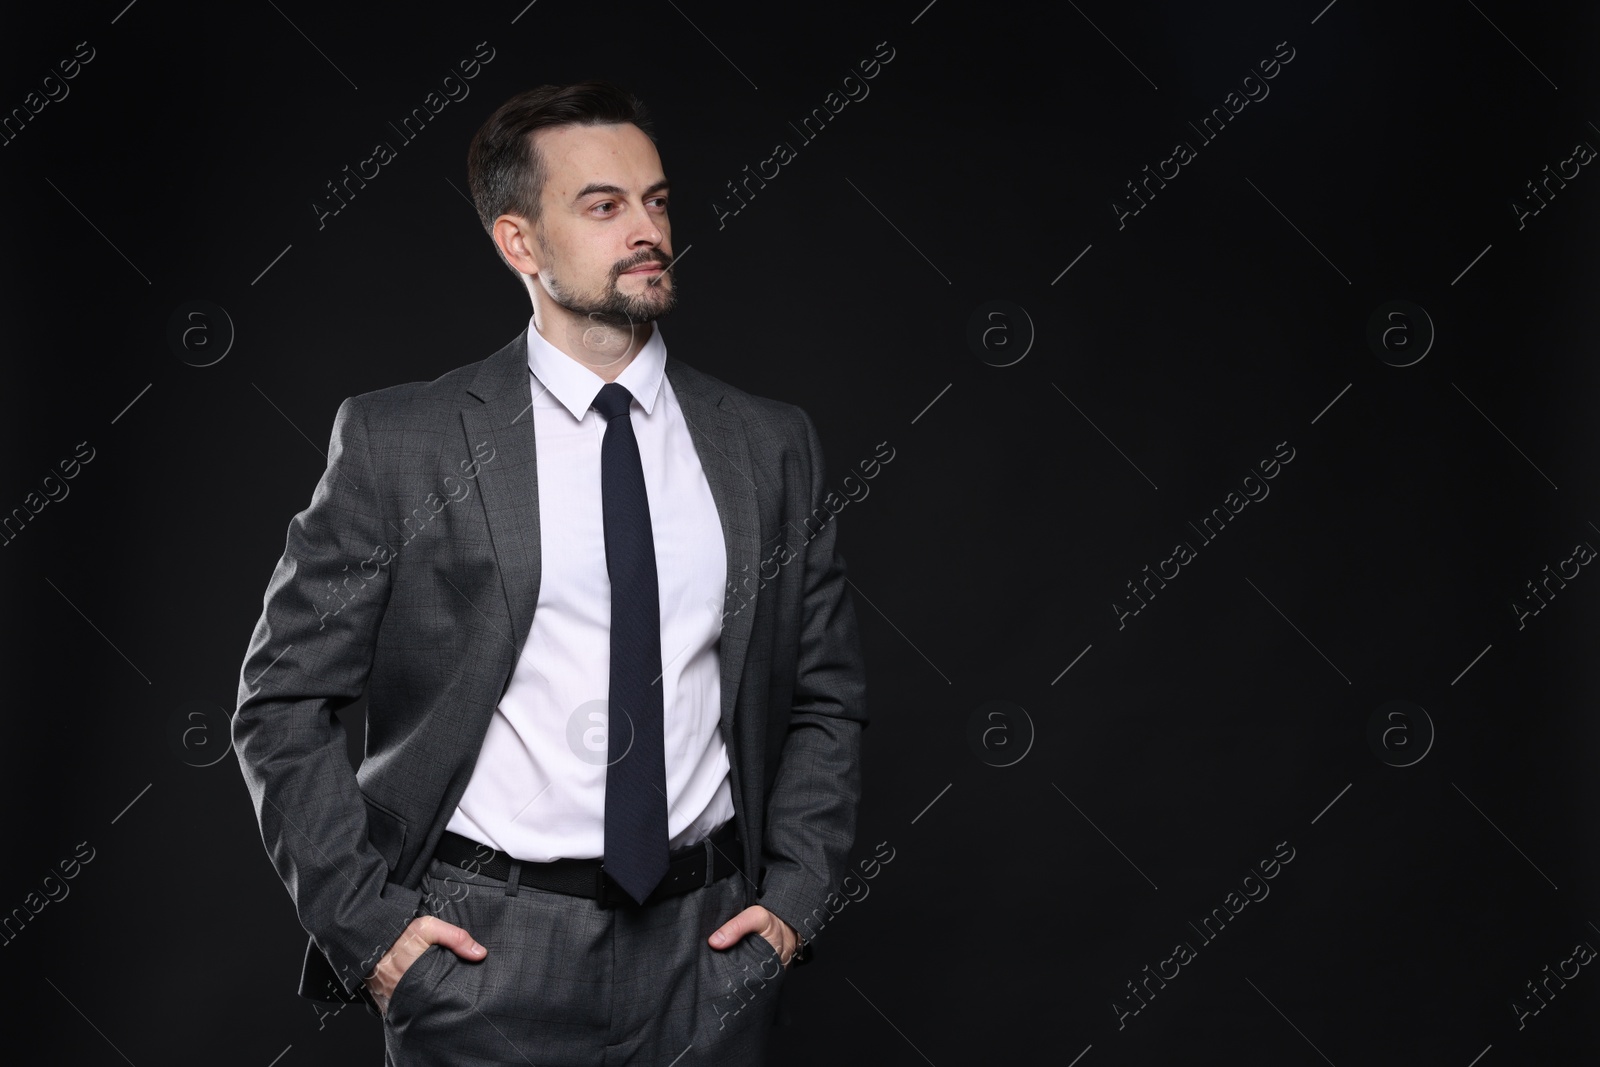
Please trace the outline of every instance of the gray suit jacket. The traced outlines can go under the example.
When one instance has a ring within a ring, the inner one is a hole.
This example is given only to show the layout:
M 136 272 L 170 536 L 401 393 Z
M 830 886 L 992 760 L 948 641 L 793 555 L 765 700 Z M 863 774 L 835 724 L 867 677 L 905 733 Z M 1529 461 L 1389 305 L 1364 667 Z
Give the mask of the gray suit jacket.
M 420 880 L 473 771 L 485 732 L 529 634 L 539 588 L 541 527 L 559 531 L 561 515 L 540 516 L 526 331 L 488 358 L 424 383 L 405 384 L 345 399 L 335 418 L 326 467 L 308 507 L 293 518 L 242 666 L 232 737 L 268 853 L 310 936 L 298 993 L 318 1001 L 368 999 L 363 980 L 419 910 Z M 742 392 L 669 356 L 665 371 L 686 416 L 720 519 L 727 548 L 728 585 L 720 638 L 721 730 L 730 758 L 747 906 L 758 902 L 800 931 L 843 877 L 855 830 L 865 686 L 855 615 L 830 513 L 820 438 L 801 408 Z M 352 773 L 337 710 L 368 696 L 364 760 Z

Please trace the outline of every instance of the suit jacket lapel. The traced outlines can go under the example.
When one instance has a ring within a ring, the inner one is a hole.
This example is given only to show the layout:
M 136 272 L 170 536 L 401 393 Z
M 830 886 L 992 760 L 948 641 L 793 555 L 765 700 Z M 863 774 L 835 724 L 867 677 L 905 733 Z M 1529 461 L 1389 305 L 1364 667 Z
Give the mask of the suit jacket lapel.
M 469 452 L 485 441 L 492 442 L 494 461 L 483 469 L 477 480 L 513 632 L 510 639 L 519 658 L 531 625 L 541 579 L 537 468 L 532 407 L 532 376 L 528 370 L 526 328 L 510 343 L 487 359 L 467 391 L 483 402 L 462 408 L 461 417 Z M 509 670 L 503 684 L 508 685 L 512 674 Z
M 685 417 L 719 515 L 726 548 L 727 571 L 720 643 L 721 721 L 729 743 L 734 720 L 734 708 L 753 621 L 757 593 L 760 544 L 759 511 L 746 431 L 740 417 L 728 407 L 722 386 L 669 355 L 664 368 Z

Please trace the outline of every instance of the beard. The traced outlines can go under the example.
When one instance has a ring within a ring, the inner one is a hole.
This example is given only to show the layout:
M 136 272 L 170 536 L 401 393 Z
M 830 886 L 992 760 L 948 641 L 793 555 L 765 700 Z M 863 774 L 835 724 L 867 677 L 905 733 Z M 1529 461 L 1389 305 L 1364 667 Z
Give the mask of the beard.
M 665 267 L 674 260 L 657 249 L 615 264 L 599 295 L 576 293 L 564 286 L 555 275 L 545 271 L 546 290 L 556 304 L 589 320 L 594 325 L 622 329 L 653 321 L 671 311 L 677 303 L 677 280 L 675 276 L 669 279 L 665 271 L 646 281 L 643 292 L 635 294 L 624 293 L 618 286 L 619 277 L 626 271 L 651 262 L 661 263 Z

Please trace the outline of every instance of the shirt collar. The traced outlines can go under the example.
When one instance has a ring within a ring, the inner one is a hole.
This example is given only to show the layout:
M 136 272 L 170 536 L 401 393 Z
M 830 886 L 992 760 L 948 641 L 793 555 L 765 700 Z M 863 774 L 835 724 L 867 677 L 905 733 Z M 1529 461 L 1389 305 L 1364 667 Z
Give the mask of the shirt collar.
M 576 419 L 582 420 L 606 380 L 552 344 L 541 335 L 530 316 L 528 327 L 528 364 L 535 377 Z M 649 416 L 659 394 L 667 352 L 659 323 L 655 323 L 650 337 L 616 379 L 633 397 Z

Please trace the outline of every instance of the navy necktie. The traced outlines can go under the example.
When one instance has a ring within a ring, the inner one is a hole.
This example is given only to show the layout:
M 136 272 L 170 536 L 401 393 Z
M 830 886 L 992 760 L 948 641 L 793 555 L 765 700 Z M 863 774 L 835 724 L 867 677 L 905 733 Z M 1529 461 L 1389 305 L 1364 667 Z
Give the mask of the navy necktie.
M 668 871 L 668 843 L 661 655 L 658 582 L 649 507 L 639 450 L 629 414 L 632 397 L 626 388 L 614 382 L 604 385 L 591 405 L 607 422 L 602 444 L 602 485 L 605 550 L 611 593 L 610 649 L 603 869 L 636 901 L 642 903 Z

